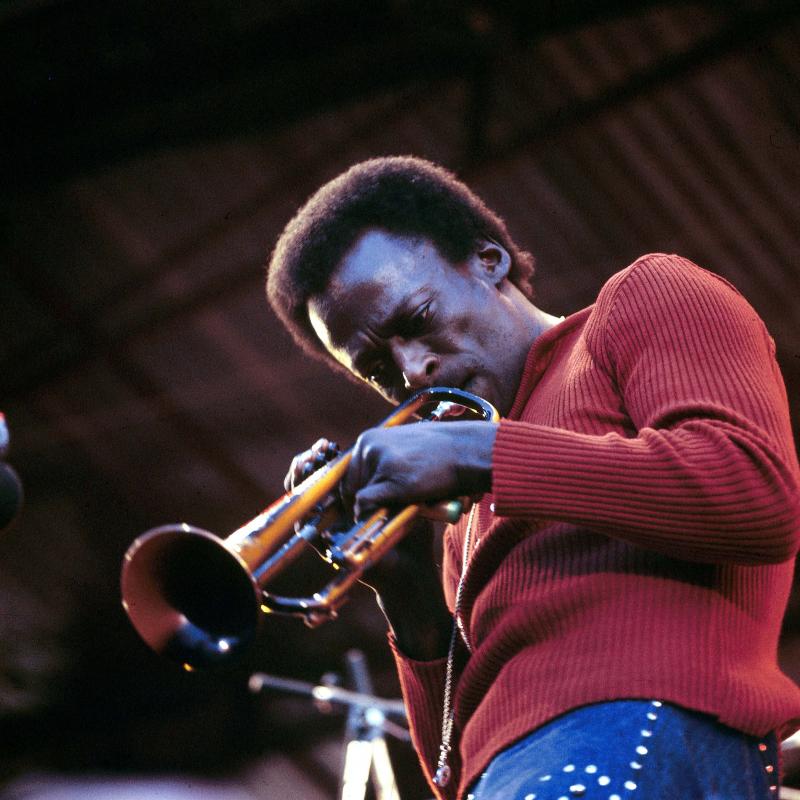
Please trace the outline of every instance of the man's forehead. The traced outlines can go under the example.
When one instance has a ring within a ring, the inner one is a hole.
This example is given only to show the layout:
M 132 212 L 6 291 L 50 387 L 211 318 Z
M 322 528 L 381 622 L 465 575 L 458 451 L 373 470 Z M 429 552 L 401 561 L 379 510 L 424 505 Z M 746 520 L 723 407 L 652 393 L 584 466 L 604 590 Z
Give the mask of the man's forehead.
M 430 272 L 425 243 L 391 235 L 381 231 L 371 231 L 362 235 L 345 255 L 322 292 L 308 299 L 308 314 L 318 335 L 323 322 L 327 330 L 327 337 L 320 336 L 324 344 L 342 345 L 342 327 L 348 329 L 356 316 L 360 322 L 378 326 L 410 295 L 426 284 Z
M 371 335 L 384 329 L 411 303 L 434 284 L 445 266 L 434 245 L 426 240 L 392 234 L 382 230 L 372 229 L 362 234 L 344 256 L 323 291 L 309 298 L 307 306 L 309 320 L 321 342 L 331 354 L 346 366 L 347 351 L 357 351 L 367 330 Z
M 329 284 L 329 289 L 350 291 L 358 285 L 395 280 L 415 267 L 425 267 L 427 252 L 432 246 L 424 240 L 392 234 L 380 229 L 369 229 L 360 235 L 342 258 L 339 264 L 332 274 Z

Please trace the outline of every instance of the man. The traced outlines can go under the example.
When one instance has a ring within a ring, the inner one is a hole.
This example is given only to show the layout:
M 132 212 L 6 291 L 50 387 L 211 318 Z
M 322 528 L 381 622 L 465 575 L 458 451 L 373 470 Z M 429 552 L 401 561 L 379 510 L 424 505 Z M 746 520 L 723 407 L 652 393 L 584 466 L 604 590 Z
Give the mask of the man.
M 560 798 L 767 798 L 777 794 L 777 737 L 800 725 L 800 691 L 776 666 L 776 646 L 800 534 L 799 475 L 783 386 L 774 359 L 774 345 L 754 311 L 727 282 L 676 256 L 647 255 L 610 279 L 591 308 L 558 320 L 531 303 L 532 258 L 515 246 L 502 221 L 448 171 L 414 158 L 386 158 L 360 163 L 318 191 L 286 227 L 271 258 L 267 290 L 272 306 L 300 344 L 396 402 L 425 385 L 452 385 L 481 395 L 500 409 L 501 423 L 467 422 L 370 430 L 359 437 L 343 488 L 357 516 L 378 505 L 485 493 L 475 512 L 444 534 L 443 595 L 432 564 L 425 558 L 372 579 L 387 618 L 416 748 L 436 795 L 484 800 L 556 800 Z M 324 439 L 293 462 L 290 481 L 326 457 L 328 443 Z

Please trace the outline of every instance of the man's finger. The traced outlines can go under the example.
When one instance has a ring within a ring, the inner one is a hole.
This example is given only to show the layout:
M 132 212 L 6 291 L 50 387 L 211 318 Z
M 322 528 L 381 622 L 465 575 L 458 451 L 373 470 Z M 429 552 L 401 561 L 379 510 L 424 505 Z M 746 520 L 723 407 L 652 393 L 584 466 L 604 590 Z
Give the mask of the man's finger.
M 355 519 L 362 519 L 377 508 L 397 504 L 399 496 L 398 488 L 390 479 L 378 482 L 371 483 L 356 492 L 353 506 Z
M 293 459 L 284 481 L 285 491 L 290 491 L 317 469 L 321 467 L 339 453 L 338 445 L 325 438 L 321 438 L 308 449 L 297 455 Z

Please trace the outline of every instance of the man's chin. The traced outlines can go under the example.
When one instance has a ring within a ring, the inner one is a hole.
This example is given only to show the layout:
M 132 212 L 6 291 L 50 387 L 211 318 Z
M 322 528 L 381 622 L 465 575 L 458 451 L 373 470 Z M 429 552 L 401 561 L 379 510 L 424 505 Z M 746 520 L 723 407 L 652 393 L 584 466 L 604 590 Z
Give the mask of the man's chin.
M 478 396 L 495 407 L 501 416 L 506 416 L 510 410 L 514 398 L 504 398 L 496 385 L 489 380 L 479 376 L 475 376 L 464 382 L 461 388 L 466 391 Z
M 496 398 L 491 386 L 479 376 L 474 376 L 464 381 L 460 388 L 464 391 L 474 394 L 490 403 L 496 406 Z

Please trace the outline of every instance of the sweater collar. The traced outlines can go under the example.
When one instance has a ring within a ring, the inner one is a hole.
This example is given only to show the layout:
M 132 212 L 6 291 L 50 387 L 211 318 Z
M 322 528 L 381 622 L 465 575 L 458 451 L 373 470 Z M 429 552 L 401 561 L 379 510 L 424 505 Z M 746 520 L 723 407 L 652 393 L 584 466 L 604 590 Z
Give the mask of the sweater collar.
M 574 313 L 547 330 L 535 339 L 527 356 L 519 386 L 511 409 L 508 415 L 508 419 L 518 419 L 533 390 L 547 367 L 558 344 L 577 327 L 582 325 L 591 312 L 593 305 Z

